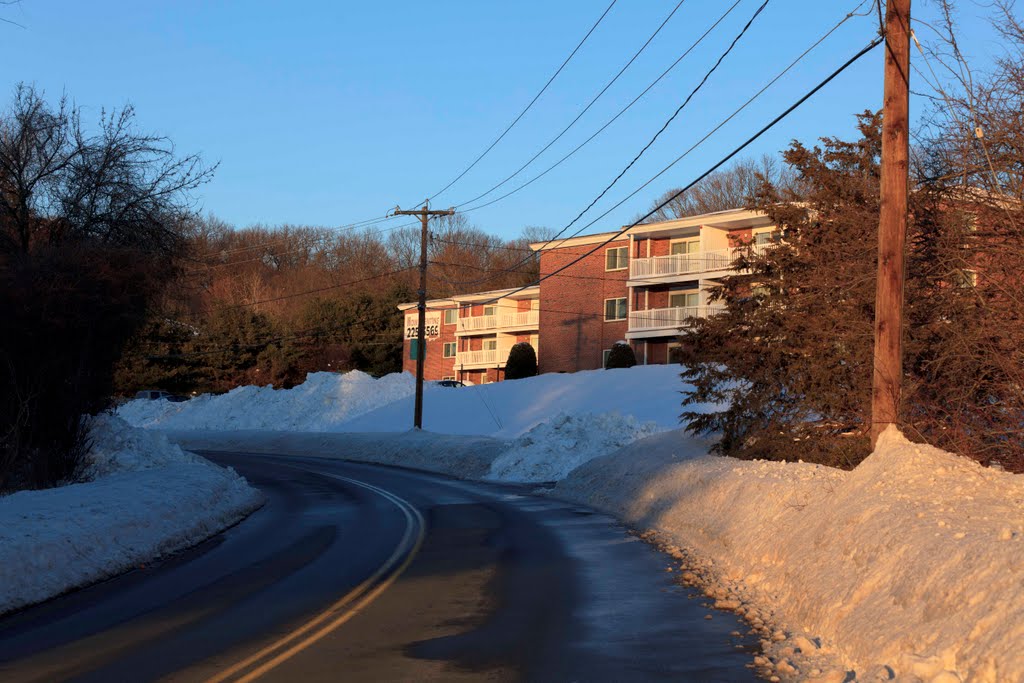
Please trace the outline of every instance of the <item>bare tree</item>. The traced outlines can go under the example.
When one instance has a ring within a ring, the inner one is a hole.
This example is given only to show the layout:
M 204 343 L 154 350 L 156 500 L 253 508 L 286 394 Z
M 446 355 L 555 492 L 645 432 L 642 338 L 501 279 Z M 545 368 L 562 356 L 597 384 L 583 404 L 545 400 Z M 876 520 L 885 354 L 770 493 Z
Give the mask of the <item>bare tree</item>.
M 210 179 L 215 168 L 204 166 L 197 154 L 179 157 L 168 139 L 135 131 L 133 110 L 130 106 L 101 115 L 97 132 L 90 133 L 82 126 L 80 110 L 63 97 L 52 107 L 34 87 L 21 84 L 16 87 L 12 105 L 0 118 L 0 252 L 29 254 L 35 246 L 54 245 L 73 240 L 90 240 L 111 246 L 140 247 L 148 251 L 167 252 L 177 245 L 184 218 L 193 208 L 191 192 Z
M 796 179 L 789 167 L 781 164 L 775 156 L 765 154 L 759 159 L 745 159 L 737 162 L 729 168 L 712 174 L 653 214 L 647 221 L 652 222 L 676 219 L 689 216 L 751 206 L 755 196 L 761 185 L 767 182 L 783 190 L 790 190 L 796 185 Z M 665 192 L 655 200 L 652 207 L 657 206 L 676 193 L 679 188 L 674 188 Z

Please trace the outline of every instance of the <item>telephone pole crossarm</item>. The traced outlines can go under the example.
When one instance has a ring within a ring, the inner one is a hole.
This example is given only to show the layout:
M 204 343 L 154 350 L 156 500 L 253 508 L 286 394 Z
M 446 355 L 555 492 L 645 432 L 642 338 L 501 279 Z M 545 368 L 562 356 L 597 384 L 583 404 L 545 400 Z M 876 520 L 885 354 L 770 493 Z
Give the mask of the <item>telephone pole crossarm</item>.
M 428 221 L 432 217 L 450 215 L 455 213 L 454 209 L 436 210 L 429 210 L 429 203 L 425 201 L 422 209 L 412 210 L 403 210 L 396 208 L 391 215 L 401 215 L 418 216 L 421 221 L 420 265 L 419 263 L 420 280 L 418 292 L 418 327 L 416 345 L 416 381 L 415 392 L 414 425 L 415 429 L 422 429 L 423 389 L 424 366 L 426 351 L 425 341 L 427 270 Z

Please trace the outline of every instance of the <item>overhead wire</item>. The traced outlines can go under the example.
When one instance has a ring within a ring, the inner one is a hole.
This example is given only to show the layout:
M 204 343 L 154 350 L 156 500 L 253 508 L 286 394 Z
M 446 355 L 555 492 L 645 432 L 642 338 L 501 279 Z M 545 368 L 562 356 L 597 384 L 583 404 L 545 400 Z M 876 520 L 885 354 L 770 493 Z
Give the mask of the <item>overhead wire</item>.
M 768 4 L 771 0 L 765 0 L 758 7 L 741 29 L 711 67 L 683 101 L 668 118 L 654 135 L 615 177 L 590 203 L 562 228 L 551 239 L 547 240 L 543 249 L 555 242 L 576 223 L 605 195 L 646 152 L 692 100 L 717 69 Z M 490 278 L 485 278 L 475 281 L 466 281 L 458 284 L 470 285 L 485 282 Z M 574 234 L 579 234 L 579 230 Z
M 540 90 L 527 105 L 489 146 L 467 167 L 452 180 L 440 190 L 429 197 L 430 201 L 441 195 L 461 179 L 485 157 L 513 128 L 533 106 L 555 79 L 564 69 L 591 35 L 602 22 L 615 4 L 616 0 L 612 1 L 572 51 Z
M 634 222 L 613 233 L 582 254 L 529 284 L 502 295 L 509 296 L 534 286 L 566 270 L 624 235 L 715 171 L 734 157 L 789 115 L 853 64 L 884 41 L 884 36 L 879 36 L 870 42 L 829 75 L 759 130 L 684 187 L 676 191 Z M 641 188 L 662 175 L 675 165 L 682 157 L 679 157 L 646 182 Z M 591 224 L 618 206 L 616 205 L 594 220 Z
M 770 80 L 736 109 L 662 170 L 595 219 L 583 226 L 567 238 L 559 239 L 568 227 L 562 229 L 552 238 L 546 241 L 540 249 L 547 248 L 556 241 L 560 244 L 578 235 L 637 194 L 695 150 L 757 99 L 851 18 L 865 15 L 857 13 L 868 0 L 863 0 Z M 473 281 L 464 281 L 452 284 L 465 285 L 478 284 L 494 278 L 484 278 Z M 510 267 L 516 268 L 528 262 L 528 258 Z
M 677 12 L 686 0 L 680 0 L 643 44 L 617 73 L 604 86 L 577 114 L 562 130 L 528 160 L 515 171 L 504 179 L 484 192 L 471 199 L 462 202 L 459 206 L 472 203 L 484 197 L 509 182 L 530 165 L 568 132 L 614 84 L 646 49 Z
M 663 79 L 697 47 L 743 0 L 735 0 L 717 20 L 709 27 L 670 65 L 642 91 L 586 139 L 543 171 L 521 185 L 498 197 L 479 205 L 463 209 L 462 213 L 467 213 L 481 209 L 501 201 L 523 190 L 542 178 L 573 156 L 602 133 L 629 110 Z M 472 201 L 467 201 L 455 205 L 456 208 L 461 208 Z

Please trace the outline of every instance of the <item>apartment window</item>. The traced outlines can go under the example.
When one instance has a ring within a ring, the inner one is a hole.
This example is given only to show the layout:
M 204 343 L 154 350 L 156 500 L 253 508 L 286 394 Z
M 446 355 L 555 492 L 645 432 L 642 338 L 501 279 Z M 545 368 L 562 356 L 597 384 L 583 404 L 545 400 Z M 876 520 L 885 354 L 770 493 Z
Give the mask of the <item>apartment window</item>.
M 757 246 L 763 246 L 774 243 L 779 241 L 780 235 L 779 230 L 773 228 L 764 230 L 756 231 L 753 234 L 754 244 Z
M 497 343 L 496 339 L 488 339 L 483 341 L 483 350 L 488 351 L 497 349 Z
M 496 313 L 496 306 L 485 306 L 483 310 L 483 316 L 494 316 Z
M 621 247 L 611 248 L 606 251 L 606 271 L 620 270 L 628 268 L 628 247 Z
M 602 367 L 605 368 L 607 367 L 608 358 L 611 352 L 611 349 L 605 349 L 602 353 Z
M 618 298 L 605 300 L 605 321 L 610 321 L 625 320 L 627 316 L 627 298 Z
M 450 343 L 444 343 L 443 352 L 443 358 L 454 358 L 456 355 L 457 345 L 454 341 Z
M 670 243 L 670 255 L 691 254 L 697 254 L 700 250 L 700 242 L 698 238 L 684 240 L 674 241 Z
M 699 300 L 700 296 L 698 292 L 678 292 L 669 294 L 669 307 L 673 308 L 694 307 L 699 306 Z
M 452 325 L 456 324 L 458 315 L 458 309 L 446 309 L 444 312 L 444 324 L 448 325 Z

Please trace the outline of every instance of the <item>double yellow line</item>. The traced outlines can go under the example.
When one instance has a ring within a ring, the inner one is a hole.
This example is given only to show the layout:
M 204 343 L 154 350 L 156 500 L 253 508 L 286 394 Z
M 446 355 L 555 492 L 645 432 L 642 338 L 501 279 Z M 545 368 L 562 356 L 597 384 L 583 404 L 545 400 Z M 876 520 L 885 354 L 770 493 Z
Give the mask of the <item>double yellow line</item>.
M 208 679 L 205 683 L 222 683 L 230 679 L 237 683 L 250 683 L 312 645 L 357 615 L 391 585 L 409 566 L 422 545 L 426 530 L 425 520 L 418 510 L 409 502 L 392 493 L 371 484 L 341 476 L 323 473 L 323 475 L 369 490 L 383 497 L 398 507 L 406 517 L 406 527 L 401 540 L 389 558 L 369 577 L 318 615 L 266 647 Z

